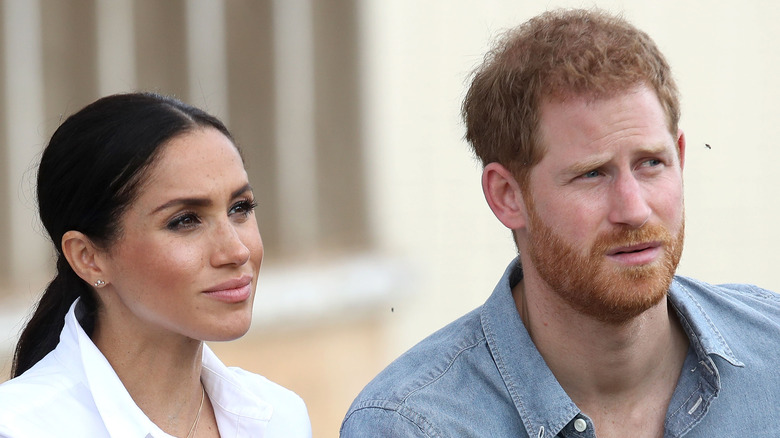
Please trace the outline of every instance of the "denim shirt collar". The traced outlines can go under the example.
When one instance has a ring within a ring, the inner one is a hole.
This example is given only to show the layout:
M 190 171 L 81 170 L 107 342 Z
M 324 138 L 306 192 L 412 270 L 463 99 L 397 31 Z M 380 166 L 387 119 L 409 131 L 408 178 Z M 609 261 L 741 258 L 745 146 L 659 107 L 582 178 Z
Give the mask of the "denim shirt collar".
M 519 315 L 512 294 L 512 288 L 523 279 L 522 268 L 518 257 L 510 265 L 482 309 L 480 317 L 487 342 L 498 369 L 524 425 L 529 437 L 555 436 L 582 413 L 561 386 L 536 348 Z M 718 329 L 684 284 L 675 279 L 668 293 L 670 302 L 678 314 L 682 325 L 699 360 L 712 364 L 711 355 L 720 356 L 734 366 L 743 366 L 742 362 L 736 358 Z M 721 382 L 716 378 L 714 391 L 718 391 Z
M 481 320 L 488 345 L 501 375 L 522 420 L 529 437 L 554 436 L 570 422 L 580 411 L 562 388 L 533 343 L 517 311 L 512 295 L 512 287 L 522 280 L 523 275 L 519 259 L 515 259 L 510 265 L 482 309 Z
M 701 360 L 707 356 L 718 355 L 734 366 L 743 367 L 744 365 L 734 354 L 718 328 L 709 315 L 705 312 L 688 287 L 678 278 L 674 278 L 668 294 L 669 301 L 676 311 L 681 324 L 687 335 L 692 346 Z M 684 279 L 689 283 L 692 279 Z

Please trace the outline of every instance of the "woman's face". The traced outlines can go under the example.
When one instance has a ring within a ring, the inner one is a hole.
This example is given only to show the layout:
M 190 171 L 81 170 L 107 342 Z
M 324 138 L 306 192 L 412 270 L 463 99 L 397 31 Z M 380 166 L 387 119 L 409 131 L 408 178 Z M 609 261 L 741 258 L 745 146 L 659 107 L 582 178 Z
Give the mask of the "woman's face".
M 139 190 L 139 195 L 122 217 L 119 239 L 108 249 L 104 262 L 108 286 L 98 290 L 102 306 L 98 317 L 95 335 L 108 331 L 153 336 L 172 334 L 199 340 L 230 340 L 242 336 L 250 327 L 254 292 L 263 255 L 263 247 L 254 212 L 254 199 L 242 161 L 233 143 L 215 128 L 201 128 L 175 138 L 165 145 Z

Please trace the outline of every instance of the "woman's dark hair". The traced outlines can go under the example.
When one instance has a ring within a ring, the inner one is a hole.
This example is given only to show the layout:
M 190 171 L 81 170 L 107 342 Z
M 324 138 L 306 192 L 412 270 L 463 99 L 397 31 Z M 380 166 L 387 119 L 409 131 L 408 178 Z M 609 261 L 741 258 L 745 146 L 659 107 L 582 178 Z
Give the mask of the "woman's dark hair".
M 86 309 L 87 319 L 81 322 L 87 332 L 91 333 L 98 304 L 94 290 L 74 272 L 62 252 L 61 239 L 68 230 L 83 232 L 97 247 L 105 248 L 121 234 L 119 226 L 122 214 L 135 199 L 149 169 L 165 144 L 177 136 L 202 127 L 216 128 L 232 141 L 232 136 L 219 120 L 201 110 L 183 103 L 173 98 L 150 93 L 132 93 L 107 96 L 96 101 L 66 119 L 53 135 L 42 154 L 37 177 L 37 193 L 40 218 L 56 250 L 56 275 L 42 295 L 16 346 L 11 376 L 21 375 L 56 347 L 64 322 L 64 318 L 73 302 L 80 297 Z

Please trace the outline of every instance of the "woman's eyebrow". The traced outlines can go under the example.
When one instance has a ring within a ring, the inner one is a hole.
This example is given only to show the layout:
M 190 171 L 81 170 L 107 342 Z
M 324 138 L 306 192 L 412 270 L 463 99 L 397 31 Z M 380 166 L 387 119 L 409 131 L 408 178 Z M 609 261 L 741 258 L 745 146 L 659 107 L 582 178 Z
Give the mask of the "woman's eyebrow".
M 173 207 L 183 206 L 202 207 L 210 207 L 213 203 L 210 198 L 192 197 L 181 197 L 179 198 L 175 198 L 162 204 L 153 210 L 150 214 L 152 215 L 160 211 Z M 237 198 L 243 193 L 252 191 L 252 187 L 248 183 L 238 189 L 234 190 L 231 194 L 231 199 Z

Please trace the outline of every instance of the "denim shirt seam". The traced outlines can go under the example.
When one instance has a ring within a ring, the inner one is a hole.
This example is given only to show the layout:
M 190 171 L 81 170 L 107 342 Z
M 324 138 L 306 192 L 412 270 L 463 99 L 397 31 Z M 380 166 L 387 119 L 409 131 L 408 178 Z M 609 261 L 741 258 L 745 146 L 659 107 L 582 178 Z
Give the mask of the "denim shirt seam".
M 473 342 L 459 349 L 448 362 L 446 367 L 439 373 L 418 387 L 409 391 L 405 396 L 401 397 L 399 402 L 394 402 L 387 400 L 378 399 L 366 400 L 357 405 L 349 414 L 350 417 L 354 412 L 364 409 L 381 409 L 393 411 L 409 421 L 417 427 L 429 437 L 436 437 L 441 435 L 430 420 L 422 414 L 411 408 L 408 403 L 410 397 L 441 379 L 452 367 L 462 353 L 476 347 L 481 343 L 486 341 L 485 336 L 480 336 Z
M 427 437 L 432 438 L 443 436 L 429 420 L 422 414 L 409 407 L 404 401 L 400 402 L 394 402 L 389 400 L 379 399 L 366 400 L 360 403 L 351 410 L 343 421 L 345 425 L 352 415 L 361 410 L 376 409 L 384 410 L 394 412 L 414 425 Z
M 483 335 L 470 344 L 463 347 L 457 351 L 444 369 L 440 373 L 418 387 L 409 391 L 401 400 L 400 404 L 405 404 L 409 398 L 418 392 L 431 385 L 443 377 L 452 367 L 462 353 L 478 346 L 481 342 L 486 342 L 486 338 Z

